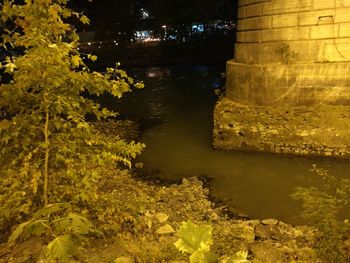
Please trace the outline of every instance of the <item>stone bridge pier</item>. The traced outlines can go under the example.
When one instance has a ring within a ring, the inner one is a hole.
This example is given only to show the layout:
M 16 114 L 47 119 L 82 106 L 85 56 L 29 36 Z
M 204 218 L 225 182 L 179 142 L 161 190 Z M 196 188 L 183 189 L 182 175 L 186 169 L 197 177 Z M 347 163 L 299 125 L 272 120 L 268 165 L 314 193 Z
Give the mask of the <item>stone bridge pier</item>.
M 245 150 L 304 155 L 332 156 L 343 158 L 350 158 L 350 0 L 239 0 L 237 35 L 237 42 L 235 46 L 235 58 L 227 62 L 226 73 L 226 96 L 218 101 L 214 114 L 214 135 L 213 143 L 215 148 L 229 150 Z

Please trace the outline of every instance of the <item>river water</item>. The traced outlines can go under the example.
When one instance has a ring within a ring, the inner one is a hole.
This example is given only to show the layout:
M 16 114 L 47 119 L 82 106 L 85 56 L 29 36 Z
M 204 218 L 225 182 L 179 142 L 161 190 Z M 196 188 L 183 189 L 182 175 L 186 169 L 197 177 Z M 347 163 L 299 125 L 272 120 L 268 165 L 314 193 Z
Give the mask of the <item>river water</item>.
M 142 69 L 133 69 L 128 72 L 138 80 L 143 80 L 145 84 L 145 89 L 128 94 L 119 103 L 112 100 L 107 100 L 107 106 L 118 110 L 122 117 L 140 121 L 143 125 L 142 141 L 146 144 L 146 148 L 139 160 L 144 163 L 144 169 L 153 170 L 160 178 L 173 180 L 189 176 L 204 176 L 211 178 L 210 182 L 211 192 L 214 196 L 236 210 L 248 215 L 253 219 L 276 218 L 294 224 L 303 223 L 299 216 L 300 210 L 296 202 L 291 199 L 290 195 L 296 186 L 317 186 L 321 183 L 318 177 L 309 171 L 313 164 L 329 170 L 332 175 L 347 176 L 350 169 L 350 162 L 323 159 L 305 158 L 256 153 L 216 151 L 212 147 L 212 137 L 213 115 L 214 106 L 217 99 L 214 90 L 223 85 L 224 81 L 221 75 L 225 67 L 207 66 L 188 66 L 157 67 Z

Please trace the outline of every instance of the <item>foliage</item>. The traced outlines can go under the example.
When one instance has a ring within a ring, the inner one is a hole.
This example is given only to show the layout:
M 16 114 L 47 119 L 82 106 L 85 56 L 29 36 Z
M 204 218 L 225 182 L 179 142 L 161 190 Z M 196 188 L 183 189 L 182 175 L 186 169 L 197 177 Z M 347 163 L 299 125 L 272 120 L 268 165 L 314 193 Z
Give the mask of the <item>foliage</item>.
M 143 83 L 136 83 L 124 71 L 117 68 L 108 68 L 105 73 L 90 71 L 85 64 L 86 59 L 96 60 L 95 56 L 89 54 L 84 57 L 78 51 L 79 39 L 72 27 L 64 21 L 72 17 L 78 17 L 82 23 L 89 23 L 89 19 L 81 13 L 77 13 L 66 7 L 67 0 L 4 0 L 0 5 L 0 20 L 6 27 L 2 36 L 2 46 L 6 48 L 10 47 L 23 49 L 24 53 L 17 57 L 8 57 L 0 64 L 3 71 L 12 75 L 12 81 L 0 84 L 0 128 L 0 233 L 7 233 L 12 225 L 23 222 L 12 234 L 10 241 L 14 241 L 29 235 L 47 235 L 51 230 L 60 232 L 50 236 L 54 238 L 48 246 L 48 250 L 53 257 L 72 252 L 70 245 L 72 240 L 90 231 L 91 226 L 85 218 L 77 214 L 98 198 L 97 192 L 98 184 L 102 177 L 99 167 L 114 167 L 118 161 L 131 168 L 131 159 L 141 152 L 143 145 L 132 142 L 127 143 L 118 137 L 114 139 L 104 135 L 95 128 L 94 123 L 87 120 L 93 118 L 98 120 L 115 117 L 116 113 L 102 107 L 90 97 L 108 93 L 119 99 L 125 92 L 131 91 L 131 87 L 142 88 Z M 35 215 L 43 209 L 51 209 L 61 203 L 67 203 L 72 206 L 72 214 L 59 213 L 54 221 L 50 221 L 52 211 L 46 211 L 40 218 Z M 58 226 L 66 223 L 65 231 L 59 231 Z
M 349 228 L 348 219 L 343 222 L 337 220 L 339 211 L 346 205 L 348 204 L 350 195 L 350 179 L 338 178 L 329 174 L 327 170 L 321 168 L 317 168 L 314 164 L 312 171 L 323 180 L 324 183 L 323 190 L 315 187 L 305 188 L 298 187 L 292 195 L 293 198 L 302 202 L 303 216 L 306 220 L 318 230 L 318 241 L 316 245 L 316 253 L 321 260 L 325 262 L 346 262 L 344 250 L 342 243 L 342 239 L 344 232 Z
M 50 241 L 46 247 L 45 252 L 46 258 L 50 260 L 59 260 L 62 262 L 66 262 L 70 261 L 80 248 L 77 244 L 81 245 L 87 242 L 84 236 L 90 234 L 100 234 L 86 218 L 73 212 L 73 207 L 68 203 L 59 203 L 55 204 L 50 204 L 43 208 L 35 212 L 30 220 L 21 224 L 14 230 L 9 238 L 9 242 L 13 243 L 17 241 L 26 239 L 32 236 L 47 237 Z
M 204 224 L 200 225 L 197 225 L 188 220 L 187 222 L 183 222 L 180 228 L 177 232 L 177 235 L 179 238 L 174 244 L 179 251 L 183 253 L 187 253 L 191 254 L 190 259 L 190 263 L 205 263 L 218 262 L 218 257 L 214 254 L 210 252 L 210 246 L 213 242 L 212 237 L 212 226 Z M 222 263 L 237 263 L 246 262 L 247 255 L 247 251 L 239 251 L 234 255 L 230 257 L 223 260 Z

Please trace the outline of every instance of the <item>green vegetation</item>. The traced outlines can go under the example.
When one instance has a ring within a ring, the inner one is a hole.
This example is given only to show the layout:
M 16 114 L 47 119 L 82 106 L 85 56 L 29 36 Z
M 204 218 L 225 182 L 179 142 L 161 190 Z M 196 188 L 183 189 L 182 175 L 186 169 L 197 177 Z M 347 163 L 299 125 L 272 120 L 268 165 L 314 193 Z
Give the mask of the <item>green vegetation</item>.
M 339 211 L 348 204 L 350 196 L 350 179 L 338 178 L 328 173 L 328 171 L 314 166 L 312 171 L 324 181 L 323 188 L 320 189 L 315 187 L 307 188 L 297 188 L 292 197 L 297 200 L 302 201 L 303 216 L 311 225 L 315 227 L 317 231 L 316 255 L 324 262 L 348 262 L 343 245 L 342 240 L 345 233 L 349 228 L 349 220 L 339 221 Z
M 10 262 L 109 262 L 131 258 L 137 262 L 166 262 L 187 259 L 175 249 L 190 255 L 190 262 L 246 262 L 249 248 L 254 252 L 254 241 L 260 242 L 256 236 L 255 229 L 259 222 L 234 221 L 220 214 L 220 209 L 215 211 L 207 197 L 208 191 L 197 178 L 184 179 L 182 184 L 165 187 L 136 179 L 117 165 L 132 166 L 132 159 L 140 153 L 144 145 L 124 139 L 117 123 L 109 120 L 117 115 L 101 106 L 91 98 L 106 93 L 119 98 L 134 87 L 142 89 L 143 83 L 136 83 L 123 71 L 117 68 L 108 68 L 105 73 L 91 71 L 85 64 L 86 60 L 97 60 L 93 54 L 81 55 L 78 50 L 78 37 L 66 20 L 79 18 L 82 23 L 89 23 L 88 18 L 67 8 L 67 0 L 25 0 L 21 5 L 15 0 L 4 0 L 0 5 L 0 23 L 5 26 L 1 45 L 5 48 L 25 50 L 19 57 L 8 57 L 1 63 L 1 69 L 12 77 L 11 81 L 0 84 L 0 243 L 7 242 L 8 251 L 0 245 L 0 258 Z M 294 198 L 304 201 L 305 214 L 319 230 L 319 257 L 325 260 L 346 260 L 341 245 L 341 237 L 347 225 L 336 222 L 335 215 L 348 199 L 350 188 L 350 181 L 343 179 L 338 181 L 322 170 L 315 171 L 327 181 L 326 193 L 316 189 L 299 189 Z M 178 241 L 173 234 L 180 221 L 189 220 L 182 224 L 177 233 Z M 205 222 L 211 220 L 213 225 L 197 225 L 191 222 Z M 225 255 L 226 251 L 240 251 L 232 256 Z M 294 258 L 297 252 L 291 251 L 287 258 Z M 295 242 L 296 250 L 303 245 Z M 254 256 L 258 257 L 259 253 L 256 248 Z M 111 252 L 103 249 L 112 247 Z M 90 245 L 90 251 L 83 250 Z M 223 256 L 216 256 L 211 250 Z M 107 132 L 109 126 L 113 132 Z
M 181 226 L 177 232 L 177 235 L 179 238 L 174 244 L 179 251 L 183 253 L 190 253 L 190 263 L 213 263 L 218 262 L 218 258 L 215 254 L 210 251 L 210 247 L 213 243 L 212 236 L 212 226 L 204 224 L 197 225 L 188 220 L 187 222 L 183 222 Z M 240 251 L 231 257 L 227 257 L 220 262 L 227 263 L 242 263 L 247 261 L 248 251 Z
M 22 5 L 13 0 L 4 0 L 0 6 L 0 20 L 7 26 L 2 36 L 4 48 L 24 48 L 24 53 L 17 58 L 8 57 L 1 64 L 1 68 L 13 77 L 11 82 L 0 86 L 0 109 L 2 118 L 0 122 L 0 165 L 1 169 L 0 192 L 0 231 L 2 241 L 7 237 L 12 226 L 21 223 L 8 240 L 12 242 L 34 235 L 39 236 L 47 235 L 49 243 L 46 250 L 47 258 L 68 260 L 76 249 L 72 249 L 73 242 L 88 234 L 97 233 L 91 223 L 84 217 L 88 215 L 87 209 L 98 199 L 97 190 L 102 176 L 100 167 L 114 167 L 118 161 L 131 168 L 131 159 L 141 152 L 143 144 L 127 143 L 118 137 L 113 140 L 97 131 L 93 123 L 87 121 L 87 117 L 101 120 L 116 116 L 116 114 L 104 108 L 85 95 L 97 96 L 106 92 L 118 98 L 133 87 L 142 88 L 143 83 L 136 83 L 123 71 L 116 68 L 108 68 L 106 73 L 91 72 L 85 64 L 85 59 L 96 60 L 95 56 L 89 54 L 84 57 L 78 52 L 78 36 L 65 20 L 77 18 L 83 23 L 88 23 L 89 19 L 82 14 L 77 13 L 66 7 L 67 0 L 27 0 Z

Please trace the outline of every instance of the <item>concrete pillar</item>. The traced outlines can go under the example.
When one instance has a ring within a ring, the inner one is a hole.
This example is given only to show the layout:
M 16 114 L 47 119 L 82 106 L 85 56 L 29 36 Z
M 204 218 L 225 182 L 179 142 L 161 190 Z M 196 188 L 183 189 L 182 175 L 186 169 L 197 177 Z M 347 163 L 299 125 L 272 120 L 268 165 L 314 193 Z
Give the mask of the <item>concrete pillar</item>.
M 218 102 L 214 116 L 214 147 L 221 149 L 239 149 L 294 154 L 330 156 L 349 158 L 350 154 L 350 79 L 350 0 L 239 0 L 237 35 L 234 60 L 227 62 L 226 98 Z

